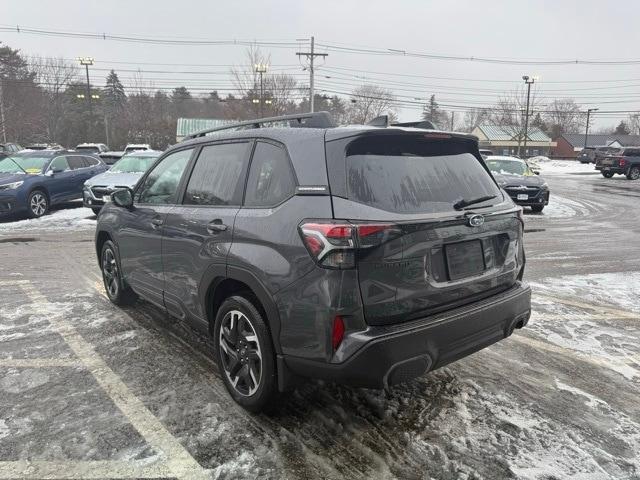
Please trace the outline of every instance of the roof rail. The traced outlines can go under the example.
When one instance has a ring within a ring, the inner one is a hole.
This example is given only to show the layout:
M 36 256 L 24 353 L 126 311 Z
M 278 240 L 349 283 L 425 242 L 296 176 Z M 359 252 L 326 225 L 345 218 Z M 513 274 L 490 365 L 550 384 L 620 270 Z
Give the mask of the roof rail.
M 367 123 L 368 126 L 385 127 L 393 126 L 400 127 L 409 127 L 423 129 L 435 130 L 436 128 L 432 122 L 427 120 L 418 121 L 410 122 L 403 122 L 389 123 L 389 115 L 383 115 L 376 117 Z
M 213 128 L 202 130 L 186 136 L 183 141 L 200 137 L 205 136 L 210 133 L 226 130 L 262 128 L 264 124 L 274 123 L 287 122 L 291 128 L 331 128 L 336 126 L 329 112 L 323 111 L 303 114 L 297 114 L 263 118 L 240 122 Z

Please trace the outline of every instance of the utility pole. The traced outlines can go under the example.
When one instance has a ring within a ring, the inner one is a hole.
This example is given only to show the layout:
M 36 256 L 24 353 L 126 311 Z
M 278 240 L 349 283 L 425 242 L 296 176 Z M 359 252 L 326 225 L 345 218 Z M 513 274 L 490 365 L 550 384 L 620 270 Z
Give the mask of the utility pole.
M 314 84 L 314 61 L 315 57 L 321 57 L 325 58 L 329 55 L 325 53 L 315 53 L 315 41 L 314 36 L 311 35 L 310 52 L 297 52 L 296 55 L 301 56 L 306 56 L 309 60 L 310 84 L 310 112 L 314 112 L 314 97 L 315 93 Z
M 5 143 L 7 142 L 4 111 L 3 90 L 3 78 L 4 77 L 0 76 L 0 124 L 2 128 L 2 132 L 3 142 Z
M 527 153 L 526 148 L 527 144 L 528 128 L 529 114 L 530 96 L 530 92 L 531 86 L 534 82 L 536 78 L 534 77 L 530 77 L 525 74 L 522 78 L 527 86 L 527 92 L 526 111 L 525 115 L 524 138 L 524 154 L 526 157 Z M 518 149 L 518 155 L 520 154 L 519 147 Z
M 584 140 L 584 148 L 586 148 L 588 143 L 588 137 L 589 123 L 591 111 L 592 112 L 599 110 L 598 108 L 591 108 L 587 110 L 587 114 L 586 125 Z
M 90 140 L 93 134 L 93 121 L 92 102 L 92 98 L 90 86 L 89 71 L 89 66 L 94 64 L 94 59 L 91 57 L 78 57 L 77 59 L 81 65 L 85 66 L 86 72 L 86 88 L 87 92 L 86 95 L 88 100 L 89 112 L 88 135 L 89 138 L 86 140 Z
M 264 118 L 264 106 L 265 102 L 264 95 L 264 91 L 263 74 L 267 72 L 268 65 L 264 64 L 255 64 L 254 66 L 255 72 L 259 74 L 260 78 L 260 116 Z

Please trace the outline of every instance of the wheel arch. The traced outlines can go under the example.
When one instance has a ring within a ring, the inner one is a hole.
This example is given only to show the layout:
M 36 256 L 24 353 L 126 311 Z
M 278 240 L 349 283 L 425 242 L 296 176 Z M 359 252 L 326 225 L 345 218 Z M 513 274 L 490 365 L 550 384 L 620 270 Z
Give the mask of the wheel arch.
M 103 230 L 96 233 L 96 238 L 95 242 L 96 248 L 96 252 L 98 263 L 100 263 L 101 257 L 102 249 L 105 243 L 109 240 L 113 241 L 113 240 L 109 232 Z
M 209 331 L 212 333 L 217 311 L 224 300 L 233 294 L 242 293 L 248 294 L 252 302 L 263 316 L 269 330 L 274 351 L 278 355 L 282 353 L 279 340 L 280 330 L 280 319 L 277 307 L 271 296 L 264 285 L 250 272 L 241 268 L 221 265 L 211 267 L 205 276 L 205 280 L 202 284 L 204 288 L 200 295 L 202 311 L 206 313 L 206 317 L 209 324 Z

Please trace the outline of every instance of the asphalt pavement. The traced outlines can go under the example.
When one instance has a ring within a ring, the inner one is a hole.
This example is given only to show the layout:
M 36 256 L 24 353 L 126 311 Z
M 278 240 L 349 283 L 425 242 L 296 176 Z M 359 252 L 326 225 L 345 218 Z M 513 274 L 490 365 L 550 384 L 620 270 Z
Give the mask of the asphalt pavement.
M 355 389 L 314 381 L 283 397 L 273 414 L 250 415 L 232 402 L 212 360 L 209 341 L 144 301 L 123 310 L 110 304 L 105 296 L 93 246 L 94 215 L 79 205 L 69 205 L 40 220 L 0 223 L 0 479 L 266 478 L 363 479 L 640 478 L 640 181 L 632 182 L 618 176 L 611 179 L 580 169 L 542 170 L 552 190 L 551 205 L 541 214 L 526 213 L 527 280 L 532 284 L 534 313 L 528 327 L 490 348 L 389 391 Z

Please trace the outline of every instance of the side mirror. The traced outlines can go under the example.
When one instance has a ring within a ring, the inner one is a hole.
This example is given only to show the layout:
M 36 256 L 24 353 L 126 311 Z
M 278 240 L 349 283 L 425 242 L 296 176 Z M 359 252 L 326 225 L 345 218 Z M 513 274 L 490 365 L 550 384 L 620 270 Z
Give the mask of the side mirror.
M 111 194 L 111 198 L 114 204 L 120 207 L 130 209 L 133 205 L 133 198 L 132 191 L 127 188 L 123 189 L 117 190 Z
M 45 176 L 52 177 L 53 177 L 55 173 L 54 170 L 53 170 L 50 169 L 45 172 Z

